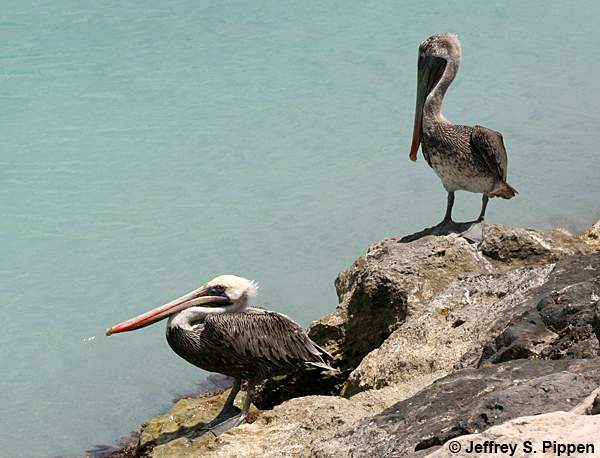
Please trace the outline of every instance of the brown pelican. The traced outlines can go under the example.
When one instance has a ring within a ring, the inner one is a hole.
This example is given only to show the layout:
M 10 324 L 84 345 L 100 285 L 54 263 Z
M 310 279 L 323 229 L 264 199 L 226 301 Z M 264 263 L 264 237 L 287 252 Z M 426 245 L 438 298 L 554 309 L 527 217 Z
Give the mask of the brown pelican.
M 448 194 L 446 213 L 442 222 L 433 228 L 441 233 L 465 226 L 452 221 L 452 211 L 455 190 L 463 190 L 483 194 L 481 211 L 476 223 L 484 220 L 487 204 L 490 197 L 512 198 L 518 192 L 506 182 L 507 174 L 507 157 L 502 135 L 498 132 L 479 126 L 452 125 L 442 114 L 442 102 L 446 91 L 455 77 L 459 67 L 461 56 L 461 47 L 458 38 L 452 34 L 432 35 L 422 42 L 419 47 L 417 93 L 414 127 L 410 156 L 411 161 L 416 161 L 418 148 L 420 144 L 425 159 L 441 180 Z
M 234 378 L 232 389 L 219 415 L 205 427 L 218 434 L 242 423 L 247 415 L 255 385 L 261 381 L 277 375 L 281 375 L 312 367 L 328 370 L 333 369 L 326 362 L 332 356 L 311 340 L 300 326 L 285 315 L 272 311 L 250 307 L 250 301 L 257 293 L 257 283 L 232 275 L 224 275 L 215 278 L 199 288 L 162 306 L 107 329 L 106 335 L 139 329 L 167 318 L 166 338 L 173 351 L 190 363 L 207 371 L 220 373 Z M 234 404 L 234 400 L 241 387 L 242 380 L 247 382 L 247 392 L 240 415 Z

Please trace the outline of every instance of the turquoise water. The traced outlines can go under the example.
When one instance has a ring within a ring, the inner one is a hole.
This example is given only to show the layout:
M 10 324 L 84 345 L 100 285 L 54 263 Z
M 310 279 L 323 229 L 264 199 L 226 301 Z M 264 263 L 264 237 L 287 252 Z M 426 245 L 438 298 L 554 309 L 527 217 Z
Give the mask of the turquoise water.
M 237 2 L 209 5 L 195 1 L 93 2 L 70 1 L 4 2 L 0 11 L 0 228 L 2 236 L 0 294 L 4 320 L 0 337 L 0 449 L 5 457 L 75 456 L 96 444 L 108 444 L 168 407 L 175 396 L 195 390 L 206 375 L 176 357 L 166 345 L 162 323 L 133 334 L 104 338 L 104 328 L 181 294 L 220 273 L 235 273 L 261 282 L 259 303 L 292 315 L 304 325 L 336 306 L 333 278 L 377 239 L 415 231 L 442 219 L 446 198 L 440 183 L 421 157 L 416 165 L 408 161 L 415 93 L 417 44 L 430 33 L 456 31 L 463 44 L 463 65 L 446 99 L 445 115 L 457 123 L 482 124 L 503 132 L 509 155 L 509 180 L 522 194 L 511 201 L 491 201 L 488 221 L 539 227 L 563 226 L 578 231 L 600 217 L 598 108 L 596 20 L 599 3 L 496 2 L 424 3 L 380 2 Z M 479 211 L 479 195 L 457 194 L 457 219 L 475 217 Z

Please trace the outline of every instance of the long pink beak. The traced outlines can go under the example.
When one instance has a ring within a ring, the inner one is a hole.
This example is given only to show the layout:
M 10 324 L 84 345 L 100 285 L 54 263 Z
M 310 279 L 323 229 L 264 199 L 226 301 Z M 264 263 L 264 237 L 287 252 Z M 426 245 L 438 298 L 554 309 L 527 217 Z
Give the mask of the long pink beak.
M 212 303 L 217 303 L 221 304 L 229 302 L 227 297 L 206 295 L 208 290 L 205 285 L 170 302 L 150 311 L 125 321 L 111 327 L 106 330 L 106 335 L 109 336 L 113 334 L 136 330 L 150 325 L 164 319 L 189 307 Z

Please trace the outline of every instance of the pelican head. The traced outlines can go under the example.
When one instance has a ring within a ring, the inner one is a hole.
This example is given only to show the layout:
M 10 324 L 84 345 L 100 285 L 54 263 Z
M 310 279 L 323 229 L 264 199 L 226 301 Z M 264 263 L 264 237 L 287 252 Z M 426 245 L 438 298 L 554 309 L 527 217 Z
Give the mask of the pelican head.
M 444 34 L 430 36 L 421 43 L 419 47 L 417 88 L 417 96 L 415 114 L 413 136 L 409 158 L 415 162 L 420 142 L 421 128 L 423 113 L 423 107 L 428 96 L 439 82 L 447 66 L 451 66 L 454 75 L 460 62 L 461 50 L 460 43 L 455 35 L 451 34 Z
M 224 295 L 227 296 L 232 303 L 247 302 L 252 298 L 256 296 L 258 292 L 258 284 L 254 281 L 233 275 L 221 275 L 208 282 L 206 285 L 209 289 L 218 290 L 222 290 Z
M 106 330 L 106 335 L 130 331 L 142 328 L 167 318 L 192 307 L 201 307 L 218 309 L 222 312 L 237 311 L 242 311 L 248 306 L 251 299 L 257 294 L 258 286 L 256 282 L 232 275 L 223 275 L 217 277 L 198 288 L 162 306 L 118 324 Z
M 448 33 L 447 34 L 433 35 L 424 40 L 419 47 L 419 60 L 421 60 L 421 56 L 425 57 L 428 56 L 441 58 L 447 61 L 452 61 L 459 60 L 461 55 L 461 45 L 456 35 Z

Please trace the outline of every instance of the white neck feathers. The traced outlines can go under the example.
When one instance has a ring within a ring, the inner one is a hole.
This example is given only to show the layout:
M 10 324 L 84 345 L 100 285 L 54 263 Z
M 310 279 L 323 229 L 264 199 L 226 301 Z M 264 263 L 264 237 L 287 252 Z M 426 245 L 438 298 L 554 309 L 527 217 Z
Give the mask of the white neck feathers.
M 197 306 L 188 308 L 170 317 L 167 323 L 167 327 L 170 328 L 178 327 L 185 330 L 191 330 L 197 325 L 202 323 L 206 316 L 213 314 L 230 313 L 240 313 L 245 311 L 248 306 L 248 300 L 246 299 L 229 305 L 217 307 L 205 307 Z

